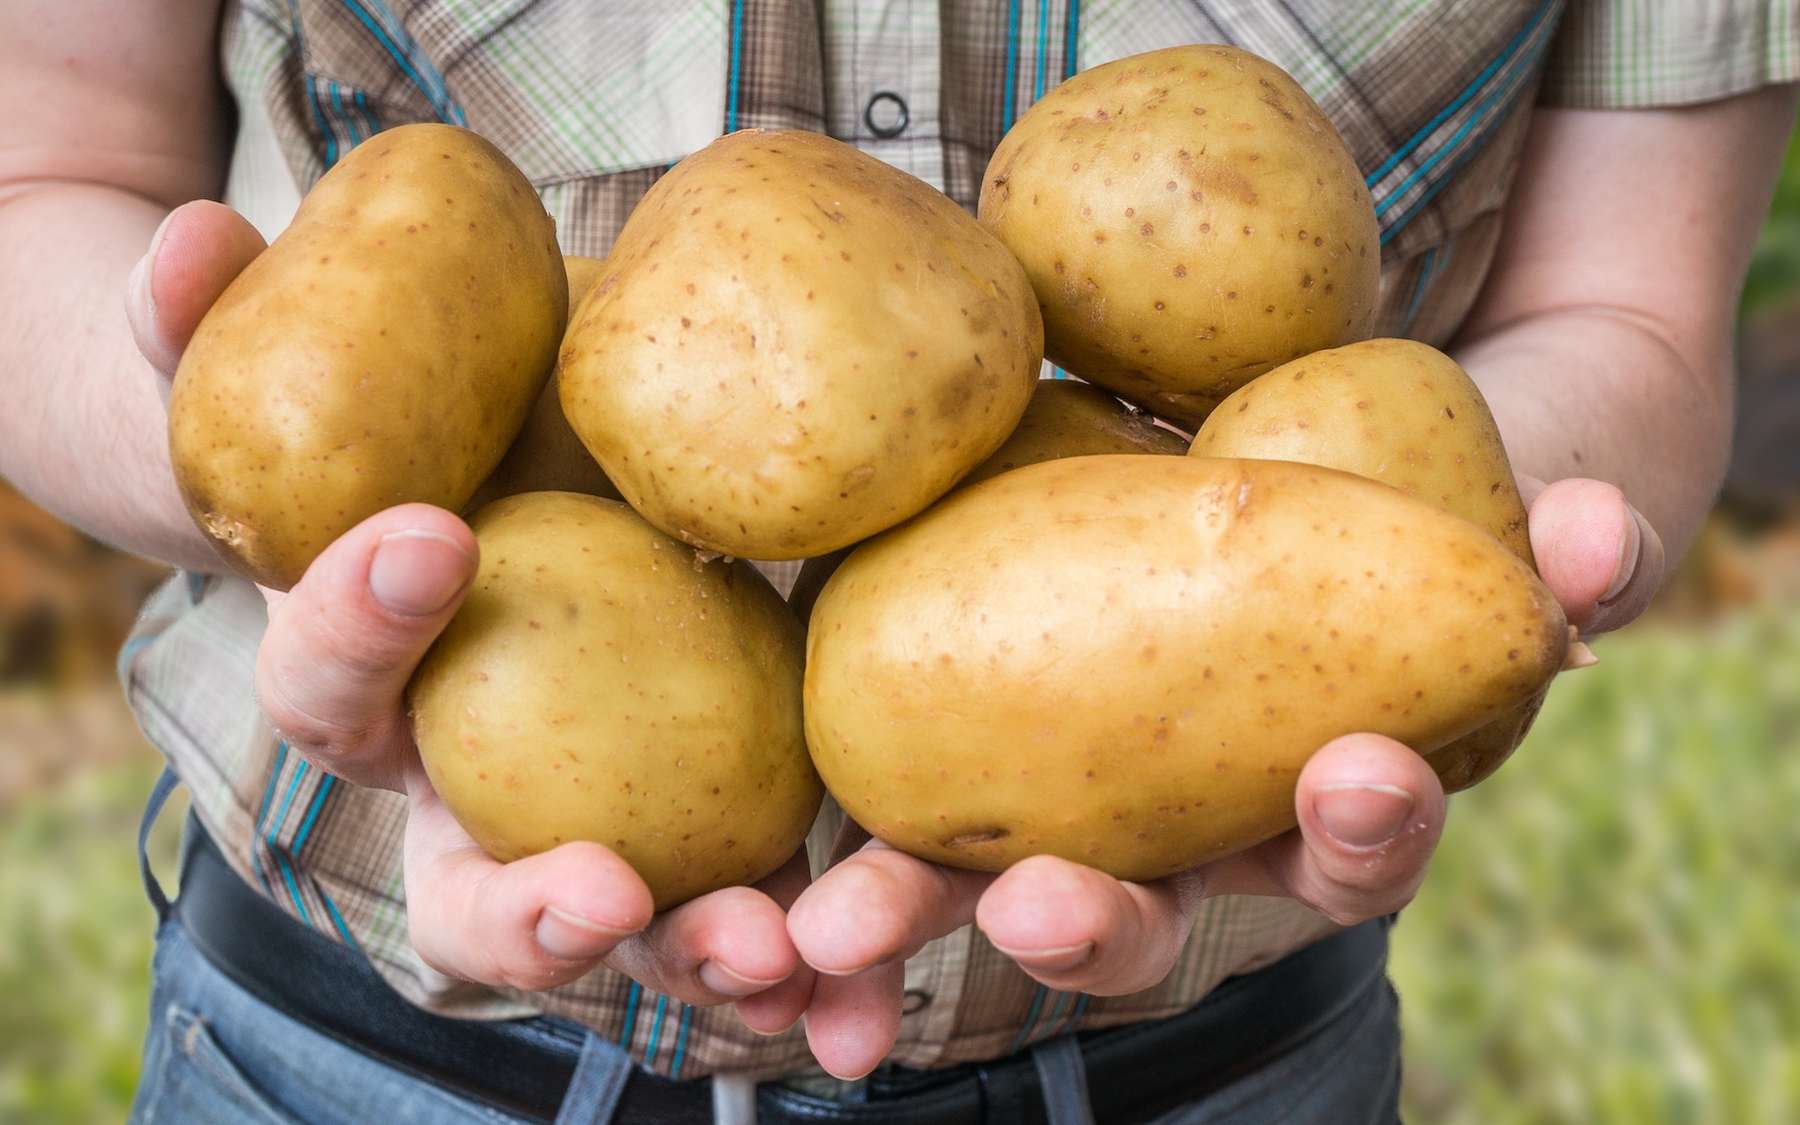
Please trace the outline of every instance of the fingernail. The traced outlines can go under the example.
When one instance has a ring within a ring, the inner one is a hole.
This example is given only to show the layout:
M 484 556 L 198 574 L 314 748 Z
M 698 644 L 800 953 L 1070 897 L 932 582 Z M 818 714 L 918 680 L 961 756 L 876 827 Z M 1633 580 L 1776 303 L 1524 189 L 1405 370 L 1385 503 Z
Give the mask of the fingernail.
M 578 916 L 549 905 L 542 911 L 534 934 L 540 947 L 553 956 L 565 960 L 587 960 L 598 956 L 629 934 Z
M 368 582 L 372 595 L 385 608 L 397 615 L 419 617 L 438 613 L 453 599 L 470 577 L 475 561 L 457 542 L 437 532 L 415 529 L 388 533 L 379 541 L 370 566 Z
M 783 978 L 760 980 L 739 974 L 716 960 L 707 960 L 700 965 L 696 974 L 703 985 L 711 991 L 724 995 L 735 997 L 749 996 L 763 991 L 779 983 Z
M 1079 967 L 1092 958 L 1095 948 L 1094 942 L 1087 941 L 1074 945 L 1045 949 L 1023 950 L 1010 949 L 996 944 L 995 948 L 1024 967 L 1047 972 L 1065 972 Z
M 1641 547 L 1642 536 L 1637 514 L 1627 505 L 1625 511 L 1626 518 L 1617 567 L 1610 583 L 1597 601 L 1602 605 L 1607 604 L 1619 596 L 1634 575 Z
M 1415 804 L 1414 795 L 1399 787 L 1382 784 L 1343 784 L 1323 788 L 1314 795 L 1314 807 L 1319 820 L 1333 838 L 1352 847 L 1367 848 L 1387 842 L 1400 832 L 1410 816 Z
M 128 277 L 127 286 L 133 300 L 141 305 L 153 321 L 155 316 L 155 305 L 152 281 L 153 264 L 174 212 L 170 211 L 158 225 L 145 253 L 133 267 Z

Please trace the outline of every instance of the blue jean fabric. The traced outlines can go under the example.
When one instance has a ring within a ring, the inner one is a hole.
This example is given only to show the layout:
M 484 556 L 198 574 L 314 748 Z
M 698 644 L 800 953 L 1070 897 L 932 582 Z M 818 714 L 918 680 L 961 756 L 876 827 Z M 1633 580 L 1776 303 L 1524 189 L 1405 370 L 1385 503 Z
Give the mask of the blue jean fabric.
M 207 960 L 182 928 L 179 910 L 171 910 L 142 853 L 148 830 L 174 783 L 166 774 L 149 801 L 139 845 L 147 891 L 159 918 L 144 1066 L 130 1121 L 174 1125 L 337 1125 L 379 1121 L 383 1125 L 511 1125 L 525 1120 L 468 1098 L 385 1062 L 295 1020 L 243 988 Z M 1397 998 L 1384 973 L 1372 965 L 1365 984 L 1340 1009 L 1246 1074 L 1158 1118 L 1155 1125 L 1382 1125 L 1399 1120 L 1400 1042 Z M 558 1122 L 609 1122 L 629 1058 L 589 1034 Z M 1033 1054 L 1055 1125 L 1090 1121 L 1079 1047 L 1069 1038 L 1039 1047 Z M 529 1037 L 545 1049 L 570 1050 L 571 1043 L 528 1020 L 507 1023 L 507 1033 Z M 828 1117 L 834 1103 L 790 1093 L 789 1103 L 805 1112 L 807 1101 Z
M 144 1070 L 131 1121 L 172 1125 L 337 1125 L 379 1121 L 384 1125 L 511 1125 L 522 1120 L 460 1096 L 360 1053 L 293 1020 L 248 993 L 206 961 L 173 918 L 159 932 Z M 1275 1121 L 1297 1125 L 1385 1125 L 1398 1120 L 1399 1038 L 1397 1001 L 1385 978 L 1377 974 L 1356 1001 L 1298 1045 L 1244 1077 L 1158 1119 L 1158 1125 L 1266 1125 Z
M 153 966 L 153 987 L 143 1072 L 130 1121 L 165 1125 L 293 1125 L 361 1125 L 378 1121 L 385 1125 L 514 1125 L 523 1120 L 465 1099 L 376 1060 L 296 1022 L 243 989 L 210 964 L 188 938 L 175 917 L 160 929 Z

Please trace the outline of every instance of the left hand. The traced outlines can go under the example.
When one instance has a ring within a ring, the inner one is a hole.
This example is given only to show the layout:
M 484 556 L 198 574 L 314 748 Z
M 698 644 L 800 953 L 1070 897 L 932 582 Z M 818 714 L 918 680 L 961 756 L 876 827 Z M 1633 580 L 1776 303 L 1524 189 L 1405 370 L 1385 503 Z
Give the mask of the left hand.
M 972 922 L 1029 976 L 1054 989 L 1117 996 L 1152 987 L 1168 974 L 1189 937 L 1199 906 L 1211 895 L 1288 896 L 1346 926 L 1395 911 L 1408 903 L 1420 885 L 1444 825 L 1445 795 L 1430 765 L 1410 748 L 1374 733 L 1336 738 L 1314 754 L 1298 778 L 1295 809 L 1299 827 L 1253 848 L 1155 883 L 1131 883 L 1057 857 L 1033 856 L 998 875 L 940 867 L 872 841 L 823 874 L 789 910 L 788 930 L 801 956 L 817 973 L 805 1017 L 809 1045 L 824 1070 L 845 1079 L 873 1070 L 892 1048 L 899 1030 L 904 961 L 928 941 Z M 1584 635 L 1618 628 L 1641 612 L 1662 579 L 1661 539 L 1614 485 L 1572 478 L 1547 486 L 1525 480 L 1532 543 L 1540 574 Z

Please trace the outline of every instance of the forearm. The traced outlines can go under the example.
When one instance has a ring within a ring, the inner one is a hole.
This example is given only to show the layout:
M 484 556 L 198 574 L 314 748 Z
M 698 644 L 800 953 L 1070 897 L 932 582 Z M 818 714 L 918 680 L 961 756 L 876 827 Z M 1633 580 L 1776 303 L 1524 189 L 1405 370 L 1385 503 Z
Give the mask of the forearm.
M 1672 560 L 1686 548 L 1711 505 L 1725 471 L 1731 435 L 1731 387 L 1728 353 L 1715 357 L 1716 370 L 1696 371 L 1655 330 L 1628 311 L 1597 306 L 1546 310 L 1460 344 L 1454 352 L 1488 398 L 1516 471 L 1546 481 L 1572 477 L 1596 478 L 1618 485 L 1658 532 Z
M 165 207 L 122 189 L 81 183 L 55 183 L 16 189 L 0 200 L 0 372 L 5 372 L 9 404 L 0 414 L 0 473 L 49 510 L 106 542 L 181 566 L 217 570 L 219 559 L 186 514 L 171 474 L 159 377 L 136 348 L 125 313 L 125 280 L 167 211 Z
M 1452 351 L 1476 379 L 1492 406 L 1516 470 L 1543 480 L 1588 476 L 1616 484 L 1656 531 L 1671 562 L 1692 539 L 1723 477 L 1730 443 L 1735 309 L 1746 267 L 1771 195 L 1796 106 L 1795 87 L 1774 87 L 1674 110 L 1539 110 L 1526 144 L 1488 279 Z

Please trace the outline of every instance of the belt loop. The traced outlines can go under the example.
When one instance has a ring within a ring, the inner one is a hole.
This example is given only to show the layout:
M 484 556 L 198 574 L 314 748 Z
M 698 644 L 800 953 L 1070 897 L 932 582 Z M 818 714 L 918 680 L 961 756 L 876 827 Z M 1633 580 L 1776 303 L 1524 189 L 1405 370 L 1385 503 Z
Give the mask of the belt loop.
M 585 1037 L 577 1064 L 555 1120 L 555 1125 L 605 1125 L 612 1120 L 633 1067 L 632 1058 L 616 1045 L 590 1030 Z
M 742 1074 L 721 1073 L 711 1076 L 714 1125 L 757 1125 L 758 1116 L 757 1099 L 757 1085 L 754 1079 Z
M 138 833 L 138 860 L 146 894 L 156 912 L 159 923 L 167 919 L 170 908 L 169 900 L 151 867 L 147 853 L 147 845 L 150 834 L 168 798 L 180 781 L 172 770 L 165 766 L 148 797 Z
M 1032 1047 L 1031 1057 L 1038 1076 L 1049 1125 L 1095 1125 L 1088 1089 L 1086 1067 L 1078 1042 L 1073 1034 L 1066 1034 Z

